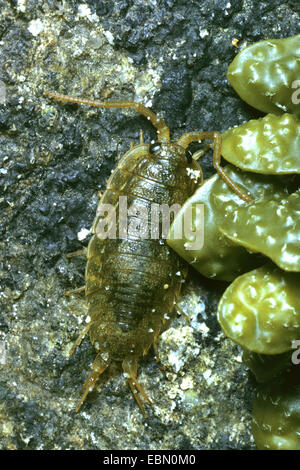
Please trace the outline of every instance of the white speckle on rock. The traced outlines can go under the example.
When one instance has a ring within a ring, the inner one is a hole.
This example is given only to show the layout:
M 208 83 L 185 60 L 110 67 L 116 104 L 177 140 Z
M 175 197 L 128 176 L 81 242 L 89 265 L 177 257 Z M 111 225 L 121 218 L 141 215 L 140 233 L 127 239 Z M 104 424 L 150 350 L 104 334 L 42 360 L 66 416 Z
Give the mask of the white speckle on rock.
M 180 386 L 181 389 L 184 390 L 192 389 L 193 387 L 193 382 L 192 378 L 188 377 L 184 377 L 186 378 L 183 378 L 181 383 Z
M 0 341 L 0 364 L 2 364 L 2 365 L 6 363 L 6 346 L 4 341 Z
M 234 360 L 239 363 L 240 363 L 244 362 L 242 360 L 242 356 L 240 353 L 238 356 L 234 356 Z
M 212 376 L 212 371 L 211 369 L 207 369 L 203 374 L 203 376 L 207 383 L 209 385 L 214 382 L 215 378 L 213 374 Z
M 177 373 L 180 369 L 181 369 L 184 364 L 184 362 L 179 356 L 176 352 L 171 350 L 171 351 L 168 356 L 168 360 L 170 364 Z
M 203 29 L 205 30 L 201 30 L 200 29 L 199 34 L 201 38 L 202 39 L 207 36 L 209 35 L 209 33 L 207 29 Z
M 4 82 L 0 80 L 0 104 L 5 104 L 6 100 L 6 86 Z
M 81 232 L 78 232 L 77 237 L 79 241 L 84 240 L 91 232 L 92 231 L 85 228 L 83 228 L 79 231 Z
M 44 27 L 44 26 L 41 20 L 39 19 L 34 20 L 30 21 L 28 28 L 29 32 L 34 36 L 36 37 L 37 36 L 43 31 Z
M 114 45 L 114 38 L 113 34 L 110 31 L 106 30 L 108 31 L 104 31 L 104 34 L 109 44 Z
M 80 4 L 78 7 L 78 15 L 81 17 L 85 17 L 90 18 L 91 14 L 91 11 L 88 5 L 84 4 Z
M 17 9 L 21 12 L 25 12 L 26 10 L 26 0 L 18 0 L 17 5 Z
M 203 322 L 198 325 L 198 331 L 199 331 L 204 335 L 202 336 L 207 336 L 208 333 L 210 329 L 207 326 L 204 322 Z

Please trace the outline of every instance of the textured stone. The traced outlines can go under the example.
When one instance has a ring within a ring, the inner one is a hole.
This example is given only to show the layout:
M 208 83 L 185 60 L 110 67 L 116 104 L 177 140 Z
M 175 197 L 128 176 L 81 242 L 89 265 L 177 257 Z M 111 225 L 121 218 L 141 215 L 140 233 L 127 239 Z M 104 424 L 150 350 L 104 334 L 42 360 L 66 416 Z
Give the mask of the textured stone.
M 150 353 L 140 365 L 138 378 L 155 403 L 153 410 L 147 408 L 148 418 L 144 421 L 119 371 L 102 382 L 100 392 L 90 396 L 79 415 L 74 413 L 81 385 L 87 376 L 95 352 L 87 339 L 70 359 L 67 352 L 84 324 L 84 301 L 80 296 L 64 297 L 63 292 L 84 283 L 84 260 L 77 258 L 67 261 L 65 254 L 81 248 L 86 240 L 79 242 L 77 234 L 90 227 L 96 210 L 97 190 L 102 189 L 117 160 L 129 147 L 130 141 L 137 140 L 140 127 L 144 129 L 147 142 L 156 135 L 150 124 L 132 111 L 99 110 L 53 102 L 43 95 L 43 89 L 90 97 L 141 100 L 163 116 L 171 126 L 174 138 L 187 131 L 215 129 L 221 131 L 254 117 L 253 110 L 243 103 L 226 81 L 226 70 L 236 53 L 231 40 L 239 39 L 239 45 L 268 37 L 292 36 L 298 31 L 299 15 L 293 3 L 278 1 L 252 1 L 220 2 L 208 0 L 202 2 L 109 0 L 87 2 L 22 0 L 0 2 L 0 79 L 6 86 L 6 104 L 0 104 L 0 154 L 1 314 L 0 447 L 7 449 L 236 449 L 253 448 L 250 425 L 252 387 L 244 367 L 239 363 L 239 348 L 223 338 L 216 320 L 216 304 L 224 287 L 191 274 L 182 301 L 184 312 L 193 316 L 201 304 L 206 306 L 192 322 L 184 341 L 189 341 L 182 353 L 187 355 L 181 368 L 175 372 L 167 359 L 170 345 L 175 345 L 187 327 L 184 319 L 178 319 L 159 343 L 162 371 Z M 208 156 L 202 161 L 206 177 L 214 173 Z

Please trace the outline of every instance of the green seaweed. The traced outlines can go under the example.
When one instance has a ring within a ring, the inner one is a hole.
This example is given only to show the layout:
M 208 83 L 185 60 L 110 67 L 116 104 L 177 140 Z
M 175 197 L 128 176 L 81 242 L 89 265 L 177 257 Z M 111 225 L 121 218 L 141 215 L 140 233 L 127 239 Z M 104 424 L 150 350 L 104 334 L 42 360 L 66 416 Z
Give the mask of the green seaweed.
M 299 158 L 300 146 L 300 122 L 291 114 L 286 113 L 281 116 L 277 116 L 273 114 L 269 114 L 262 118 L 254 120 L 244 123 L 240 126 L 225 131 L 222 135 L 222 156 L 229 162 L 246 171 L 251 171 L 263 174 L 283 174 L 300 173 L 300 162 Z
M 241 98 L 246 102 L 255 108 L 267 113 L 281 114 L 287 111 L 300 116 L 299 95 L 297 88 L 299 89 L 300 67 L 300 34 L 295 36 L 281 39 L 263 40 L 247 47 L 238 54 L 228 68 L 227 75 L 227 79 Z
M 271 263 L 249 272 L 235 279 L 223 294 L 218 306 L 218 320 L 226 336 L 243 347 L 259 354 L 280 354 L 292 349 L 293 341 L 299 339 L 300 329 L 300 298 L 298 293 L 300 282 L 300 273 L 288 273 L 279 269 Z
M 259 252 L 268 257 L 282 269 L 288 271 L 300 272 L 300 192 L 296 192 L 281 200 L 266 200 L 263 198 L 256 201 L 245 207 L 235 207 L 234 214 L 229 217 L 225 213 L 225 217 L 220 226 L 220 230 L 223 235 L 233 242 L 255 252 Z
M 218 175 L 214 175 L 203 184 L 185 203 L 172 224 L 167 240 L 167 244 L 204 276 L 218 280 L 231 281 L 242 273 L 259 266 L 265 263 L 265 259 L 246 250 L 242 247 L 232 243 L 226 239 L 218 229 L 224 220 L 232 221 L 236 209 L 243 208 L 247 211 L 248 204 L 237 196 Z M 250 193 L 254 198 L 275 199 L 280 200 L 288 195 L 288 191 L 281 179 L 252 173 L 246 173 L 228 164 L 225 169 L 226 173 L 246 192 Z M 195 241 L 195 231 L 204 230 L 204 242 L 201 248 L 193 249 Z M 204 203 L 204 222 L 197 214 L 197 208 Z M 187 215 L 193 211 L 193 216 L 189 223 L 187 235 L 183 224 L 188 220 Z M 183 237 L 176 240 L 175 235 L 178 226 L 182 228 Z
M 280 379 L 260 387 L 253 405 L 253 421 L 252 426 L 253 436 L 257 447 L 261 450 L 267 449 L 272 450 L 300 450 L 300 378 L 298 369 L 296 367 L 290 372 Z

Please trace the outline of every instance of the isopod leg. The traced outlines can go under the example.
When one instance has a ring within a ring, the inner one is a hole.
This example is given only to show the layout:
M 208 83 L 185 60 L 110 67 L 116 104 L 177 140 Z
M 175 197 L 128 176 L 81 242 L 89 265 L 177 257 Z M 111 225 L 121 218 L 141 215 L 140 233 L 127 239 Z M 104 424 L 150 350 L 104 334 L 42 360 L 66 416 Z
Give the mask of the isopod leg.
M 205 155 L 205 154 L 211 147 L 210 143 L 209 145 L 208 143 L 205 147 L 206 148 L 200 149 L 194 153 L 193 154 L 192 156 L 193 160 L 197 160 L 196 161 Z
M 68 295 L 66 296 L 73 294 L 81 293 L 81 292 L 85 291 L 85 286 L 81 286 L 81 287 L 68 291 L 64 292 L 64 295 Z
M 154 353 L 155 355 L 155 359 L 158 364 L 160 361 L 158 349 L 157 343 L 158 342 L 154 341 L 153 346 Z
M 89 377 L 82 387 L 82 391 L 83 393 L 76 409 L 77 413 L 80 409 L 85 399 L 89 392 L 93 391 L 96 385 L 97 380 L 102 373 L 106 370 L 109 365 L 109 362 L 104 361 L 99 353 L 96 357 L 92 366 L 92 371 Z
M 131 379 L 127 379 L 127 382 L 136 401 L 144 417 L 145 418 L 146 418 L 146 414 L 142 403 L 140 397 L 138 396 L 137 391 Z
M 78 250 L 74 252 L 69 253 L 65 256 L 67 256 L 67 258 L 69 258 L 82 255 L 86 255 L 87 253 L 87 249 L 85 248 Z
M 92 106 L 96 107 L 111 108 L 134 108 L 137 112 L 141 114 L 145 117 L 150 120 L 153 125 L 157 130 L 158 136 L 158 141 L 163 142 L 170 142 L 170 134 L 169 129 L 163 119 L 155 114 L 148 108 L 142 104 L 136 102 L 124 100 L 116 101 L 104 101 L 92 100 L 81 98 L 45 91 L 44 93 L 48 96 L 54 98 L 58 100 Z
M 195 141 L 199 141 L 205 139 L 209 139 L 213 140 L 213 164 L 216 170 L 220 176 L 235 193 L 242 199 L 247 202 L 252 202 L 253 200 L 251 197 L 244 193 L 240 187 L 227 175 L 225 171 L 221 166 L 221 145 L 222 139 L 220 133 L 216 131 L 193 131 L 195 132 L 185 133 L 178 139 L 177 143 L 186 149 L 191 142 Z
M 185 319 L 187 323 L 190 323 L 190 319 L 180 307 L 176 304 L 175 305 L 175 309 L 179 315 L 180 314 Z
M 70 351 L 69 352 L 69 356 L 71 356 L 74 352 L 76 348 L 77 347 L 79 346 L 84 338 L 88 332 L 92 323 L 90 322 L 84 329 L 80 334 L 76 341 L 74 343 Z
M 137 403 L 144 417 L 146 417 L 145 411 L 143 405 L 139 396 L 137 395 L 139 391 L 149 404 L 153 404 L 142 387 L 137 380 L 137 358 L 128 358 L 123 361 L 122 365 L 124 373 L 128 375 L 126 379 L 128 384 Z

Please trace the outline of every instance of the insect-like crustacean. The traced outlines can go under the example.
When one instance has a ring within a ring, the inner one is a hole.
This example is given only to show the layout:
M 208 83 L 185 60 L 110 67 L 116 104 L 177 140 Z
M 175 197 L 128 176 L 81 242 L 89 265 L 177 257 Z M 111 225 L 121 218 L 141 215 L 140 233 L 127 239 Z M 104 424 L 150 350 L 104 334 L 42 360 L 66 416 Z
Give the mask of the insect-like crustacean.
M 87 249 L 86 281 L 85 290 L 90 320 L 84 332 L 80 335 L 71 352 L 79 345 L 87 331 L 97 353 L 90 375 L 83 387 L 83 393 L 76 411 L 78 411 L 89 392 L 94 389 L 98 378 L 109 366 L 112 361 L 120 361 L 129 386 L 143 414 L 144 410 L 138 391 L 151 404 L 150 400 L 137 380 L 138 361 L 156 342 L 174 308 L 186 272 L 186 268 L 179 256 L 169 248 L 163 236 L 144 238 L 130 235 L 128 230 L 130 223 L 136 222 L 136 215 L 128 216 L 127 225 L 123 234 L 118 233 L 116 239 L 99 237 L 99 227 L 103 221 L 103 204 L 109 204 L 118 211 L 120 202 L 120 196 L 127 197 L 128 215 L 132 206 L 136 205 L 150 214 L 152 204 L 171 206 L 176 203 L 181 205 L 195 191 L 196 183 L 190 176 L 191 170 L 197 168 L 201 176 L 201 168 L 195 160 L 202 152 L 196 152 L 191 162 L 186 156 L 186 149 L 191 142 L 206 139 L 212 139 L 214 143 L 213 162 L 218 172 L 236 193 L 244 198 L 250 200 L 226 174 L 220 164 L 221 137 L 218 132 L 204 132 L 196 131 L 183 134 L 175 143 L 170 141 L 169 129 L 163 120 L 142 104 L 130 101 L 104 102 L 71 97 L 55 93 L 45 92 L 49 96 L 59 100 L 106 108 L 133 108 L 151 121 L 157 131 L 157 143 L 145 144 L 141 130 L 139 145 L 131 144 L 129 151 L 121 158 L 107 183 L 107 187 L 100 200 L 92 230 L 93 234 Z M 116 211 L 116 225 L 120 227 L 121 214 Z M 151 234 L 150 220 L 147 226 Z

